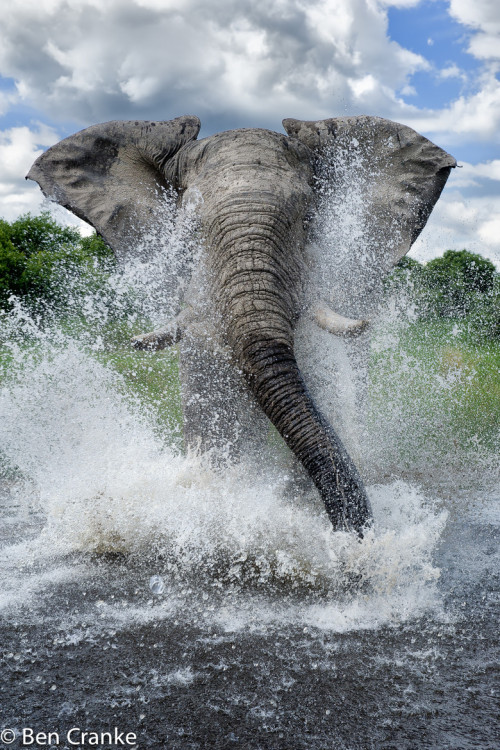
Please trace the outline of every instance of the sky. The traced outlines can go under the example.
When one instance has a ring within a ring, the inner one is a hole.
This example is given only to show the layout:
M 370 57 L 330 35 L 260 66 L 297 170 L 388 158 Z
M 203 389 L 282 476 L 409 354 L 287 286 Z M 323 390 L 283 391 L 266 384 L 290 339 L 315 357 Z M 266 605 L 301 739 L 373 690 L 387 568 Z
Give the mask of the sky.
M 184 114 L 198 115 L 203 125 L 199 138 L 238 127 L 262 127 L 282 132 L 281 119 L 290 117 L 309 120 L 364 114 L 388 118 L 412 127 L 455 156 L 461 168 L 453 170 L 441 198 L 410 255 L 424 261 L 449 249 L 466 249 L 490 257 L 500 268 L 500 0 L 21 0 L 0 0 L 0 217 L 11 220 L 28 211 L 36 214 L 42 207 L 42 195 L 36 183 L 23 180 L 34 160 L 50 145 L 91 124 L 118 119 L 168 120 Z M 62 221 L 76 221 L 61 208 L 55 215 Z

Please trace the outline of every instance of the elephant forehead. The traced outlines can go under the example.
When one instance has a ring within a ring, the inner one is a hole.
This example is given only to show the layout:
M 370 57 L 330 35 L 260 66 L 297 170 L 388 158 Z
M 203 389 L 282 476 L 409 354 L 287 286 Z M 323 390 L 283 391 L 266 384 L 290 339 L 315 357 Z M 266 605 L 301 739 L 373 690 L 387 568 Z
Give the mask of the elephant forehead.
M 263 129 L 239 129 L 220 133 L 198 142 L 202 156 L 203 167 L 211 172 L 226 169 L 241 170 L 245 171 L 251 167 L 289 171 L 293 171 L 307 178 L 311 172 L 309 150 L 296 140 L 275 132 Z
M 236 173 L 219 174 L 219 179 L 214 181 L 213 176 L 195 182 L 194 189 L 202 198 L 199 208 L 205 227 L 209 231 L 220 227 L 233 228 L 254 226 L 264 228 L 271 232 L 273 228 L 288 232 L 302 219 L 309 207 L 312 193 L 307 183 L 304 185 L 292 175 L 277 179 L 272 170 L 267 170 L 266 175 L 254 174 L 250 170 L 240 174 Z
M 305 211 L 311 199 L 312 193 L 309 182 L 311 169 L 308 159 L 304 163 L 289 149 L 286 136 L 262 130 L 242 130 L 222 133 L 200 142 L 198 155 L 194 155 L 195 168 L 188 171 L 187 182 L 190 189 L 202 196 L 201 213 L 211 216 L 224 214 L 228 211 L 258 213 L 265 207 L 281 206 L 295 216 Z
M 308 184 L 299 179 L 295 172 L 270 167 L 260 168 L 248 164 L 246 168 L 234 166 L 230 168 L 221 166 L 217 173 L 209 172 L 199 176 L 194 185 L 198 187 L 205 201 L 208 200 L 212 204 L 225 204 L 228 200 L 236 205 L 243 205 L 242 200 L 251 210 L 251 205 L 275 205 L 281 202 L 293 201 L 302 204 L 307 201 L 310 190 Z

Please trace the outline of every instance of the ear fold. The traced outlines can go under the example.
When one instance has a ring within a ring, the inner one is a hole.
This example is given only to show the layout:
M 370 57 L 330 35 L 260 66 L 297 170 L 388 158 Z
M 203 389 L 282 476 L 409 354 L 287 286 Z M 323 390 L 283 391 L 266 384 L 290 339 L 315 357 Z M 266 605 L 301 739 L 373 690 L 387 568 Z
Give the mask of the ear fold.
M 194 116 L 185 116 L 166 122 L 114 121 L 90 127 L 63 140 L 40 156 L 33 165 L 27 177 L 38 182 L 45 196 L 59 203 L 92 225 L 110 246 L 119 258 L 126 254 L 155 212 L 165 209 L 161 190 L 172 186 L 166 176 L 167 164 L 183 145 L 197 138 L 201 122 Z
M 320 160 L 342 158 L 335 151 L 336 147 L 340 150 L 355 150 L 358 159 L 353 159 L 351 165 L 345 162 L 344 167 L 353 171 L 353 178 L 362 161 L 368 178 L 371 182 L 369 211 L 374 223 L 374 234 L 391 240 L 390 265 L 394 264 L 407 252 L 422 230 L 448 178 L 451 168 L 456 166 L 456 159 L 409 127 L 377 117 L 361 116 L 357 117 L 334 118 L 315 122 L 290 119 L 282 121 L 288 135 L 297 137 L 318 154 Z M 397 228 L 397 242 L 394 235 Z

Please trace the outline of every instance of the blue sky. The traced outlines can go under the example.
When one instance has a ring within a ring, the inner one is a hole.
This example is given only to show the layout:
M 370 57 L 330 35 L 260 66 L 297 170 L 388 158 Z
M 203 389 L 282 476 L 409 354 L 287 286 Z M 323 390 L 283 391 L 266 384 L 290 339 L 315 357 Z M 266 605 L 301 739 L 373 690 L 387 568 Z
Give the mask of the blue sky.
M 234 127 L 265 127 L 280 131 L 282 118 L 316 119 L 353 114 L 374 114 L 407 124 L 455 155 L 463 169 L 455 170 L 426 228 L 411 253 L 424 260 L 451 248 L 466 248 L 489 256 L 500 265 L 500 9 L 498 0 L 287 0 L 69 0 L 25 0 L 21 3 L 0 0 L 2 27 L 0 31 L 0 215 L 10 220 L 26 211 L 38 212 L 43 200 L 37 186 L 22 179 L 37 156 L 54 142 L 88 125 L 113 119 L 170 119 L 183 114 L 196 114 L 202 119 L 202 136 Z M 57 218 L 73 221 L 61 208 Z
M 418 73 L 413 78 L 412 82 L 416 90 L 414 102 L 419 107 L 441 107 L 461 93 L 462 83 L 458 78 L 439 79 L 434 72 L 454 64 L 470 73 L 479 67 L 479 62 L 465 50 L 467 36 L 463 26 L 450 17 L 448 10 L 448 3 L 440 1 L 433 2 L 427 1 L 412 7 L 403 8 L 393 7 L 388 8 L 388 36 L 404 47 L 426 58 L 433 65 L 434 70 Z

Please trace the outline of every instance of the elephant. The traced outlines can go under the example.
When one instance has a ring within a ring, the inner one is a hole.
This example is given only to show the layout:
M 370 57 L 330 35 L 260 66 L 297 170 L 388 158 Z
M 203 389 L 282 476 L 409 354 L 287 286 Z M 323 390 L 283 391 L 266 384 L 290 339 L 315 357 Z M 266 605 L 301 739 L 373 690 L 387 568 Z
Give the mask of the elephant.
M 273 424 L 316 486 L 334 530 L 362 532 L 373 522 L 370 503 L 359 472 L 335 430 L 316 405 L 305 384 L 294 350 L 294 329 L 302 315 L 311 315 L 318 325 L 337 335 L 357 335 L 367 326 L 365 316 L 355 319 L 319 300 L 309 305 L 305 291 L 310 272 L 306 249 L 321 176 L 335 187 L 340 178 L 335 172 L 335 149 L 340 143 L 358 149 L 362 161 L 370 166 L 369 192 L 371 232 L 375 250 L 355 291 L 360 301 L 374 296 L 375 283 L 407 252 L 425 224 L 456 161 L 449 154 L 406 126 L 373 116 L 340 117 L 317 121 L 283 120 L 286 135 L 260 128 L 230 130 L 197 140 L 201 122 L 195 116 L 182 116 L 170 121 L 115 121 L 92 126 L 59 142 L 37 159 L 26 178 L 37 181 L 45 194 L 91 224 L 120 258 L 132 252 L 143 231 L 165 207 L 161 195 L 164 190 L 174 191 L 179 206 L 194 202 L 203 249 L 203 272 L 207 290 L 205 307 L 188 304 L 161 330 L 135 338 L 136 347 L 160 348 L 180 341 L 180 364 L 186 445 L 209 447 L 220 438 L 234 437 L 235 424 L 246 428 L 241 405 L 259 418 Z M 205 395 L 203 414 L 196 398 Z

